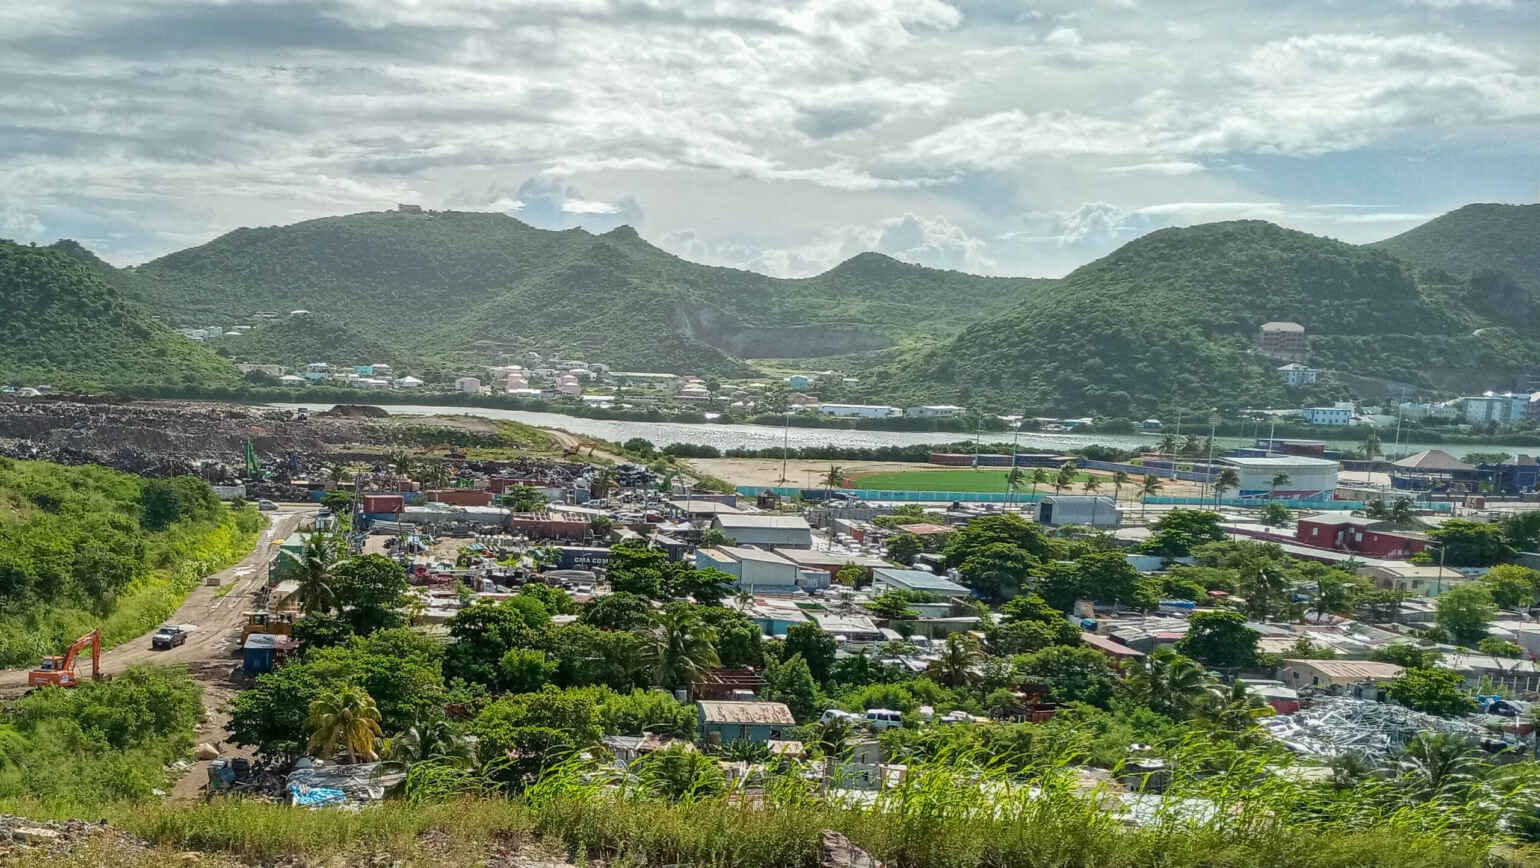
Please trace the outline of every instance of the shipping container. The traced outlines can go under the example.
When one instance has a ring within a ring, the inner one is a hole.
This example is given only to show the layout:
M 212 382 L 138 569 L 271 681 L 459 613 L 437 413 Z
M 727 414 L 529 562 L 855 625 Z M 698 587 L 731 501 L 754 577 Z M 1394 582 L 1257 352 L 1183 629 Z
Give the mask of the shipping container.
M 363 512 L 367 514 L 397 514 L 401 512 L 404 506 L 404 498 L 400 495 L 371 494 L 363 496 L 362 503 Z

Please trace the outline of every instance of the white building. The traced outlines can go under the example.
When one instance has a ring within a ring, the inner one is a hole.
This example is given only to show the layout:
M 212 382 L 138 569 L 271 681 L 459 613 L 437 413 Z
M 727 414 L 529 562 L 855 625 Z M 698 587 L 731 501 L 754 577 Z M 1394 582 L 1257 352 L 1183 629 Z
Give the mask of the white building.
M 812 549 L 811 527 L 802 516 L 758 514 L 724 514 L 719 512 L 713 517 L 711 525 L 741 545 L 751 545 L 772 548 L 782 548 Z
M 886 418 L 903 415 L 903 411 L 896 407 L 883 405 L 834 404 L 826 403 L 820 405 L 819 410 L 821 414 L 839 417 L 860 418 Z
M 697 569 L 714 568 L 733 576 L 738 580 L 736 589 L 755 594 L 793 594 L 798 592 L 801 570 L 798 565 L 770 551 L 741 546 L 719 546 L 699 549 L 696 553 L 696 565 Z
M 404 389 L 412 389 L 422 387 L 423 381 L 412 376 L 406 376 L 395 379 L 392 384 L 395 388 Z
M 1301 363 L 1295 362 L 1278 367 L 1276 371 L 1286 385 L 1295 386 L 1316 383 L 1318 374 L 1317 370 Z
M 1420 402 L 1403 402 L 1397 405 L 1397 412 L 1402 419 L 1410 421 L 1421 421 L 1427 419 L 1445 419 L 1452 420 L 1461 417 L 1461 409 L 1453 403 L 1447 402 L 1442 403 Z
M 904 415 L 911 418 L 954 418 L 964 413 L 964 408 L 954 405 L 922 405 L 906 408 Z
M 455 387 L 456 391 L 468 393 L 476 393 L 480 392 L 482 385 L 481 380 L 476 377 L 466 376 L 455 379 Z
M 1480 396 L 1462 397 L 1460 402 L 1465 422 L 1475 425 L 1492 423 L 1511 424 L 1523 421 L 1529 404 L 1529 394 L 1500 393 L 1487 392 Z
M 1316 407 L 1306 408 L 1300 411 L 1305 423 L 1317 425 L 1346 425 L 1350 423 L 1352 415 L 1351 408 L 1333 407 Z
M 1271 456 L 1267 457 L 1230 457 L 1216 458 L 1215 463 L 1232 467 L 1236 470 L 1239 481 L 1238 491 L 1225 492 L 1225 496 L 1264 500 L 1274 497 L 1289 500 L 1329 500 L 1336 487 L 1340 465 L 1338 461 L 1298 456 Z M 1280 473 L 1287 474 L 1289 480 L 1274 488 L 1273 481 Z

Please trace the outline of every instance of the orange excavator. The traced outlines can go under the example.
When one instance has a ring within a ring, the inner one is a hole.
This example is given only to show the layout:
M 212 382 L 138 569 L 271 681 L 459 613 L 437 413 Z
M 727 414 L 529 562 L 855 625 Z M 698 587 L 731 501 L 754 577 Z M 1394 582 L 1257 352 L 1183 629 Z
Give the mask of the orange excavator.
M 563 450 L 563 457 L 567 457 L 580 454 L 581 450 L 586 447 L 588 450 L 588 457 L 592 457 L 597 444 L 587 441 L 583 441 Z
M 445 443 L 441 443 L 427 447 L 424 451 L 424 456 L 429 456 L 440 451 L 445 451 L 449 459 L 464 459 L 466 455 L 465 451 L 458 447 Z
M 91 648 L 92 678 L 97 681 L 102 679 L 100 664 L 101 646 L 101 637 L 100 630 L 95 630 L 81 637 L 71 644 L 63 656 L 45 656 L 40 667 L 29 672 L 28 681 L 29 686 L 55 685 L 62 687 L 73 687 L 78 685 L 79 681 L 75 671 L 75 664 L 78 653 L 88 646 Z

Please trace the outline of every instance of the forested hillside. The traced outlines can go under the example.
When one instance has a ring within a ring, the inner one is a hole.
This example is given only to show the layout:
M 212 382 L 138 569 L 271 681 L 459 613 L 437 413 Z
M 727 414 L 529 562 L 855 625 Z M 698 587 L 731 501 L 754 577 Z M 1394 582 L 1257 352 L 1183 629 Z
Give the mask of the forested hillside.
M 949 335 L 983 315 L 999 310 L 1046 282 L 975 276 L 908 265 L 877 254 L 861 255 L 824 274 L 803 280 L 780 280 L 755 273 L 688 262 L 652 246 L 626 226 L 598 236 L 579 230 L 557 232 L 535 229 L 505 215 L 461 212 L 375 212 L 309 221 L 290 226 L 237 230 L 201 246 L 167 256 L 126 273 L 141 300 L 173 320 L 242 321 L 256 311 L 308 310 L 411 359 L 485 361 L 502 350 L 557 349 L 620 367 L 703 373 L 748 373 L 740 358 L 825 356 L 883 348 L 909 335 Z M 239 351 L 254 361 L 284 361 L 275 347 L 254 344 Z
M 1404 233 L 1371 245 L 1423 268 L 1440 270 L 1462 280 L 1486 271 L 1503 274 L 1532 292 L 1540 292 L 1540 205 L 1471 204 L 1448 213 Z
M 951 343 L 900 362 L 882 372 L 881 386 L 895 399 L 986 397 L 1003 407 L 1022 401 L 1030 409 L 1127 415 L 1173 406 L 1278 406 L 1330 395 L 1330 383 L 1302 390 L 1283 387 L 1273 369 L 1280 363 L 1253 352 L 1258 327 L 1269 320 L 1299 321 L 1310 332 L 1315 365 L 1361 375 L 1424 382 L 1431 376 L 1488 388 L 1540 360 L 1533 334 L 1520 334 L 1508 325 L 1512 320 L 1489 317 L 1467 303 L 1467 285 L 1419 284 L 1409 268 L 1383 251 L 1358 247 L 1256 221 L 1238 221 L 1154 232 L 1078 270 L 1007 313 L 969 328 Z
M 93 387 L 134 384 L 195 385 L 228 385 L 236 380 L 236 369 L 207 348 L 187 340 L 159 323 L 105 280 L 112 269 L 71 241 L 49 247 L 31 247 L 0 240 L 0 384 L 31 385 L 46 383 L 58 387 Z
M 110 644 L 141 634 L 169 615 L 202 576 L 247 554 L 265 521 L 252 505 L 233 513 L 196 477 L 152 480 L 91 465 L 75 467 L 0 458 L 0 668 L 35 664 L 43 654 L 56 654 L 70 641 L 99 626 Z

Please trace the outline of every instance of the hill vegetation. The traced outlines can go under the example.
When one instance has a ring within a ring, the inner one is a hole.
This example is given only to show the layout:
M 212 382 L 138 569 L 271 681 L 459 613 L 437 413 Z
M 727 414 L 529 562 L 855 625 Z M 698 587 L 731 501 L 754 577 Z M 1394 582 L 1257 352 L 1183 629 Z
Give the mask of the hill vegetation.
M 1335 386 L 1285 388 L 1274 371 L 1280 363 L 1253 351 L 1259 325 L 1272 319 L 1300 322 L 1310 334 L 1314 365 L 1360 376 L 1391 378 L 1419 384 L 1490 388 L 1540 359 L 1534 337 L 1511 328 L 1512 314 L 1500 319 L 1469 303 L 1471 288 L 1465 283 L 1418 282 L 1409 267 L 1385 252 L 1329 240 L 1258 221 L 1236 221 L 1153 232 L 1039 290 L 1008 313 L 975 324 L 946 345 L 913 355 L 882 372 L 881 386 L 892 398 L 967 400 L 977 396 L 999 404 L 1053 412 L 1096 412 L 1126 416 L 1175 405 L 1278 406 L 1331 397 Z
M 1540 292 L 1540 205 L 1471 204 L 1448 213 L 1399 235 L 1371 245 L 1425 269 L 1439 270 L 1462 280 L 1488 271 L 1501 274 L 1532 292 Z
M 489 361 L 500 352 L 556 348 L 624 368 L 725 375 L 750 373 L 740 358 L 821 356 L 884 348 L 910 335 L 951 334 L 975 318 L 1001 308 L 1041 281 L 981 277 L 908 265 L 877 254 L 863 254 L 818 277 L 785 281 L 745 271 L 694 264 L 649 245 L 627 226 L 596 236 L 581 230 L 545 231 L 500 214 L 460 212 L 373 212 L 304 222 L 290 226 L 237 230 L 198 247 L 175 253 L 134 269 L 128 277 L 141 300 L 167 317 L 242 319 L 258 311 L 308 310 L 413 359 Z M 270 345 L 239 350 L 274 358 Z
M 243 335 L 230 335 L 218 340 L 215 347 L 244 362 L 267 364 L 279 364 L 291 369 L 316 361 L 401 364 L 402 356 L 400 349 L 370 338 L 329 316 L 312 315 L 288 317 L 264 323 Z
M 97 387 L 134 384 L 183 385 L 222 385 L 236 382 L 236 369 L 207 348 L 185 339 L 153 319 L 109 282 L 114 270 L 71 241 L 48 247 L 33 247 L 0 240 L 0 384 L 30 385 L 46 383 L 58 387 Z
M 202 577 L 247 555 L 265 521 L 252 505 L 233 511 L 216 499 L 208 485 L 193 477 L 154 481 L 92 465 L 76 467 L 0 458 L 0 668 L 35 664 L 44 654 L 57 654 L 67 643 L 99 626 L 108 645 L 139 635 L 170 614 Z

